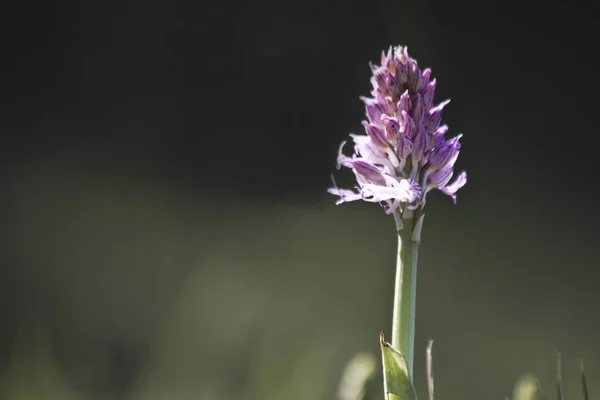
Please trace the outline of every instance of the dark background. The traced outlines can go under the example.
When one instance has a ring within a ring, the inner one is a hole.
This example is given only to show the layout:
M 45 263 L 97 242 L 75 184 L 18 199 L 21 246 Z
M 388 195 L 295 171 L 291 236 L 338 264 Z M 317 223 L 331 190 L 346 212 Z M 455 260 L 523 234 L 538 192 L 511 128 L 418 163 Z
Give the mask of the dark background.
M 598 265 L 597 124 L 598 12 L 578 2 L 453 2 L 269 0 L 219 2 L 115 0 L 103 1 L 18 3 L 3 12 L 0 125 L 1 278 L 0 283 L 0 395 L 7 399 L 333 399 L 343 364 L 356 352 L 370 351 L 377 355 L 379 330 L 390 330 L 395 241 L 393 222 L 374 204 L 350 204 L 337 207 L 327 192 L 339 142 L 359 130 L 364 111 L 358 97 L 370 91 L 368 61 L 376 61 L 389 45 L 404 44 L 423 69 L 429 65 L 439 82 L 436 101 L 453 98 L 444 118 L 453 133 L 465 133 L 458 168 L 468 170 L 469 180 L 455 205 L 439 193 L 430 195 L 420 258 L 417 324 L 416 385 L 424 397 L 424 346 L 433 336 L 437 394 L 447 399 L 504 398 L 522 373 L 536 373 L 552 398 L 554 349 L 562 350 L 567 398 L 579 397 L 578 362 L 585 359 L 592 393 L 598 393 L 600 372 Z

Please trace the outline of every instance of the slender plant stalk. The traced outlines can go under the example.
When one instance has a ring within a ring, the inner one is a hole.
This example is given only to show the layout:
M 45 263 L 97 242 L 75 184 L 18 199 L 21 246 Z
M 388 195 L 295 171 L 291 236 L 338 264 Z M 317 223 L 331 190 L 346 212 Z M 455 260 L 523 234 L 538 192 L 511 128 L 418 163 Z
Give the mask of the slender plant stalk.
M 392 328 L 392 346 L 400 351 L 405 358 L 411 383 L 413 382 L 414 340 L 415 332 L 415 310 L 418 252 L 419 246 L 419 242 L 413 240 L 413 234 L 414 222 L 413 215 L 404 215 L 402 225 L 398 226 L 398 252 L 395 283 Z
M 428 388 L 429 400 L 434 400 L 434 382 L 432 366 L 432 351 L 433 341 L 431 338 L 428 342 L 428 345 L 426 349 L 426 372 Z
M 582 360 L 580 364 L 581 372 L 581 380 L 583 392 L 584 400 L 589 400 L 589 396 L 587 384 L 586 376 L 585 374 L 583 361 Z

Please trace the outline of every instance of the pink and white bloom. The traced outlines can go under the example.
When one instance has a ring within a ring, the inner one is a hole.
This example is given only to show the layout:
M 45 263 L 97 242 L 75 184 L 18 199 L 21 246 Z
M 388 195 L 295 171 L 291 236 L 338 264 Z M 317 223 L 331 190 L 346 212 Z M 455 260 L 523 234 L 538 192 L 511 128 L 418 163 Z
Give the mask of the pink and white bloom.
M 353 153 L 348 157 L 342 153 L 345 141 L 340 146 L 337 162 L 338 169 L 344 167 L 351 169 L 356 178 L 357 186 L 352 190 L 338 188 L 335 184 L 328 192 L 338 196 L 337 204 L 358 200 L 380 203 L 388 214 L 409 209 L 416 209 L 425 205 L 425 197 L 430 190 L 437 189 L 450 196 L 455 203 L 457 191 L 467 183 L 466 172 L 459 173 L 454 181 L 450 182 L 454 174 L 454 165 L 459 155 L 461 134 L 451 138 L 445 137 L 449 127 L 441 125 L 442 111 L 451 101 L 447 100 L 437 105 L 432 104 L 437 82 L 431 79 L 431 69 L 420 70 L 415 59 L 409 57 L 406 47 L 399 46 L 382 53 L 381 66 L 371 65 L 373 90 L 370 98 L 360 97 L 365 104 L 367 121 L 362 121 L 366 135 L 350 135 L 354 143 Z

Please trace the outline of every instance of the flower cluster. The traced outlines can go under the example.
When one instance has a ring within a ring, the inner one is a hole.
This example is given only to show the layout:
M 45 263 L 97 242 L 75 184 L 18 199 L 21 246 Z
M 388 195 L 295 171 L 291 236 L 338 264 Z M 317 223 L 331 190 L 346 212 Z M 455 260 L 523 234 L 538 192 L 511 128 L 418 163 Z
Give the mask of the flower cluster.
M 410 58 L 405 47 L 398 46 L 382 53 L 381 66 L 371 65 L 373 75 L 371 79 L 373 87 L 372 98 L 360 97 L 365 104 L 368 121 L 362 121 L 366 135 L 350 135 L 354 143 L 354 154 L 349 157 L 342 153 L 345 141 L 341 144 L 337 160 L 338 169 L 343 166 L 353 170 L 358 185 L 354 190 L 340 189 L 335 185 L 327 191 L 340 197 L 336 204 L 358 200 L 380 203 L 388 214 L 398 211 L 411 210 L 424 206 L 426 194 L 433 189 L 438 189 L 452 198 L 456 203 L 456 192 L 466 184 L 466 172 L 461 172 L 453 182 L 449 183 L 454 173 L 454 165 L 459 154 L 461 135 L 450 138 L 445 137 L 449 127 L 440 124 L 443 110 L 449 100 L 433 106 L 436 79 L 431 79 L 431 69 L 420 70 L 415 59 Z

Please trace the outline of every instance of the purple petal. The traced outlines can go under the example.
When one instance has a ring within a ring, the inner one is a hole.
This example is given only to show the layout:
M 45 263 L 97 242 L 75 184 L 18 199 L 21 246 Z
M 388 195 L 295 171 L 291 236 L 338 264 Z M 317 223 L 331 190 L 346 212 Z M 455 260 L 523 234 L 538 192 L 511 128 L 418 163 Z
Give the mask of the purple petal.
M 359 184 L 364 182 L 371 183 L 383 184 L 385 181 L 382 175 L 381 169 L 373 164 L 363 159 L 357 158 L 351 158 L 346 156 L 341 152 L 344 142 L 340 148 L 338 156 L 338 165 L 344 166 L 352 169 Z
M 415 97 L 415 101 L 413 103 L 413 107 L 411 115 L 414 121 L 418 121 L 422 120 L 425 114 L 425 108 L 423 100 L 421 95 L 417 94 Z
M 384 96 L 380 93 L 377 93 L 377 97 L 376 98 L 378 101 L 382 106 L 385 114 L 393 115 L 396 111 L 396 105 L 393 100 L 392 97 L 388 96 Z
M 465 171 L 462 171 L 456 178 L 453 183 L 452 183 L 447 186 L 440 188 L 441 191 L 452 198 L 454 204 L 456 204 L 456 192 L 461 188 L 467 183 L 467 175 Z
M 406 136 L 411 139 L 413 139 L 414 131 L 414 123 L 411 117 L 408 113 L 403 111 L 400 115 L 399 117 L 400 127 L 400 132 L 404 134 Z
M 384 67 L 378 67 L 373 73 L 371 80 L 372 86 L 373 84 L 374 89 L 378 89 L 386 86 L 386 79 L 388 75 L 390 75 L 389 71 Z
M 431 133 L 437 129 L 441 121 L 442 115 L 443 110 L 446 105 L 450 103 L 449 99 L 441 103 L 437 106 L 430 109 L 429 114 L 426 119 L 426 126 L 427 132 L 431 134 Z
M 397 98 L 397 97 L 400 93 L 400 88 L 401 86 L 398 80 L 395 76 L 390 73 L 389 74 L 386 78 L 386 88 L 385 95 L 393 98 Z
M 398 142 L 395 149 L 398 156 L 402 159 L 406 159 L 411 153 L 413 149 L 413 144 L 410 138 L 404 134 L 400 134 Z
M 407 85 L 414 91 L 416 91 L 421 72 L 417 64 L 416 60 L 409 57 L 406 52 L 407 61 L 408 77 Z
M 397 61 L 393 55 L 392 50 L 391 48 L 390 48 L 386 58 L 382 63 L 381 65 L 386 67 L 389 72 L 396 76 L 399 71 L 397 67 L 398 62 Z
M 428 144 L 428 150 L 441 146 L 445 139 L 444 138 L 445 135 L 448 131 L 448 126 L 446 125 L 442 125 L 431 135 L 431 139 Z
M 407 64 L 408 60 L 408 55 L 406 52 L 405 48 L 401 47 L 397 47 L 394 54 L 395 58 L 398 62 L 399 71 L 396 75 L 400 83 L 403 84 L 407 83 L 408 79 L 408 71 L 409 65 Z
M 462 136 L 462 134 L 457 135 L 457 136 L 446 141 L 439 146 L 433 149 L 429 161 L 430 165 L 435 168 L 441 168 L 447 166 L 452 167 L 458 156 L 461 145 L 459 141 Z
M 386 115 L 382 117 L 382 121 L 385 127 L 385 133 L 388 141 L 393 144 L 397 143 L 399 137 L 400 127 L 398 120 L 395 118 L 391 118 Z
M 430 113 L 432 113 L 436 111 L 443 110 L 451 101 L 451 99 L 447 99 L 445 100 L 430 110 Z
M 390 60 L 387 64 L 387 67 L 390 72 L 394 74 L 394 75 L 397 79 L 399 83 L 402 83 L 402 76 L 406 74 L 405 73 L 406 68 L 405 67 L 397 58 L 392 56 Z
M 427 149 L 424 153 L 422 159 L 422 164 L 427 164 L 432 153 L 431 148 L 431 140 L 429 140 L 428 143 L 428 147 Z
M 423 99 L 425 107 L 427 110 L 431 109 L 433 103 L 436 85 L 437 83 L 436 79 L 434 79 L 430 82 L 429 82 L 425 89 L 423 93 Z
M 441 139 L 443 139 L 444 135 L 448 132 L 449 129 L 447 125 L 442 125 L 438 127 L 432 134 L 433 137 L 437 137 Z
M 343 154 L 343 148 L 347 141 L 343 141 L 338 150 L 337 165 L 338 170 L 342 166 L 349 168 L 351 168 L 358 182 L 371 182 L 380 183 L 384 181 L 383 177 L 381 176 L 382 172 L 379 167 L 375 166 L 373 163 L 369 162 L 364 159 L 355 157 L 349 157 Z
M 365 103 L 367 118 L 368 116 L 369 121 L 376 124 L 381 123 L 381 116 L 386 112 L 382 104 L 376 100 L 371 98 L 363 97 L 359 98 Z
M 417 92 L 421 92 L 426 88 L 430 81 L 431 74 L 432 72 L 430 68 L 426 68 L 426 69 L 422 71 L 417 87 Z
M 415 135 L 415 139 L 413 143 L 412 157 L 416 162 L 420 162 L 427 148 L 428 140 L 423 120 L 421 121 L 417 130 L 417 134 Z
M 339 205 L 345 202 L 349 202 L 363 199 L 363 196 L 359 193 L 355 192 L 351 190 L 344 189 L 340 189 L 336 187 L 332 187 L 327 189 L 328 193 L 333 194 L 339 196 L 339 200 L 336 200 L 336 205 Z
M 364 178 L 366 181 L 371 182 L 379 183 L 383 182 L 382 171 L 377 167 L 365 161 L 357 159 L 347 163 L 346 165 L 350 166 L 355 172 L 357 174 Z
M 449 182 L 452 177 L 453 173 L 453 168 L 447 167 L 435 171 L 430 174 L 428 181 L 427 186 L 433 188 L 439 188 L 445 186 Z
M 400 97 L 400 99 L 397 104 L 397 114 L 401 114 L 403 112 L 410 112 L 412 105 L 408 91 L 405 91 Z
M 387 147 L 388 143 L 386 139 L 384 130 L 381 128 L 373 124 L 369 124 L 368 122 L 364 121 L 362 123 L 368 136 L 369 136 L 374 144 L 379 147 Z
M 385 66 L 381 66 L 374 71 L 371 80 L 373 87 L 377 92 L 381 93 L 385 96 L 389 96 L 396 97 L 399 93 L 400 88 L 400 84 L 396 78 Z

